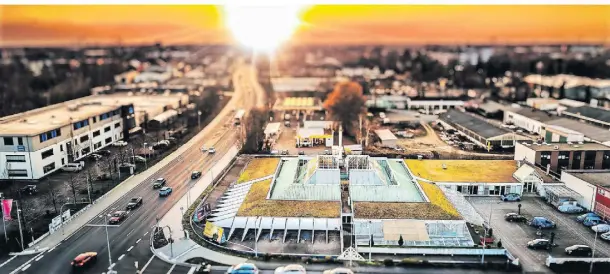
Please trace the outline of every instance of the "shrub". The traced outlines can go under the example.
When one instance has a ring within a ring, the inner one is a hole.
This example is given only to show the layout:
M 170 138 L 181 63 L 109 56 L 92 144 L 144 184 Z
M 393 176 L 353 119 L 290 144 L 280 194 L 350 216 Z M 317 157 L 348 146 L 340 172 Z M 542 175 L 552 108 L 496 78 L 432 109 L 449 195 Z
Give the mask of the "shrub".
M 388 267 L 393 266 L 394 266 L 394 261 L 391 259 L 384 259 L 383 264 Z

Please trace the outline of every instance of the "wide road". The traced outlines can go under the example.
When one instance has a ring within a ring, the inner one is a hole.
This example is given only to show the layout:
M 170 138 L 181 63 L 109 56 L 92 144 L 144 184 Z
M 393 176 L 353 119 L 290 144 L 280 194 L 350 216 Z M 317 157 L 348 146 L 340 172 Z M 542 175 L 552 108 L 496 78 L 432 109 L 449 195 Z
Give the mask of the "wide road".
M 93 251 L 98 253 L 98 262 L 84 273 L 103 273 L 109 270 L 109 258 L 106 237 L 107 228 L 110 242 L 110 252 L 113 264 L 112 269 L 116 266 L 121 273 L 134 273 L 136 260 L 140 269 L 147 263 L 155 259 L 149 249 L 150 233 L 158 218 L 162 216 L 189 190 L 189 186 L 196 182 L 190 179 L 190 175 L 193 170 L 200 170 L 205 173 L 212 166 L 213 162 L 219 160 L 238 140 L 237 132 L 232 125 L 232 112 L 224 118 L 225 123 L 218 124 L 214 130 L 210 131 L 210 135 L 197 142 L 188 150 L 142 182 L 111 205 L 101 214 L 60 244 L 38 255 L 33 257 L 16 270 L 6 268 L 0 269 L 1 273 L 71 273 L 70 263 L 79 253 Z M 239 108 L 250 109 L 261 100 L 258 96 L 255 88 L 242 89 L 253 85 L 254 73 L 250 68 L 244 66 L 236 70 L 236 78 L 240 81 L 236 85 L 236 95 L 242 98 L 233 106 Z M 107 225 L 104 216 L 118 210 L 124 210 L 131 197 L 143 197 L 143 206 L 128 212 L 128 217 L 118 225 L 113 226 Z M 167 179 L 167 185 L 173 187 L 173 192 L 169 197 L 163 198 L 159 197 L 157 191 L 152 189 L 152 182 L 159 177 Z M 202 145 L 216 147 L 216 154 L 201 153 L 200 149 Z M 126 266 L 129 259 L 129 265 L 133 265 L 133 270 L 119 269 Z M 190 193 L 194 200 L 200 193 Z M 171 268 L 171 265 L 165 264 L 164 268 Z M 153 271 L 152 267 L 145 272 Z

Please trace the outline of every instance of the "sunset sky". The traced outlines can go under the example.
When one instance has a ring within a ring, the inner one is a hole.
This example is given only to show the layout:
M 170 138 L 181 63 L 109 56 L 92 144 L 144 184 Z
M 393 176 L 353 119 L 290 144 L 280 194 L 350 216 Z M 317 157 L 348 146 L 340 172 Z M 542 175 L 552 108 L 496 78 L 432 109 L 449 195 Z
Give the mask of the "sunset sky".
M 293 41 L 304 43 L 327 44 L 375 44 L 438 43 L 445 44 L 468 43 L 545 43 L 602 42 L 610 45 L 610 6 L 363 6 L 327 6 L 306 7 L 302 14 L 303 25 L 294 36 Z M 123 43 L 128 44 L 149 44 L 159 40 L 165 44 L 231 42 L 231 35 L 224 27 L 222 10 L 214 6 L 184 6 L 0 6 L 0 45 L 59 45 Z

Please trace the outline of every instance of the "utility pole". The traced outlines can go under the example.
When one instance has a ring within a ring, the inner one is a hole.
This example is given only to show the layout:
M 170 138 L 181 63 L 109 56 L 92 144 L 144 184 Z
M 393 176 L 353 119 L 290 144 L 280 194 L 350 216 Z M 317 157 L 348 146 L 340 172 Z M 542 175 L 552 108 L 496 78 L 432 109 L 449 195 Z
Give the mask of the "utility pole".
M 23 252 L 24 250 L 23 233 L 22 229 L 22 225 L 21 221 L 20 212 L 18 201 L 15 201 L 17 209 L 17 213 L 19 225 L 19 230 L 20 234 L 21 246 Z M 5 233 L 6 235 L 6 230 Z

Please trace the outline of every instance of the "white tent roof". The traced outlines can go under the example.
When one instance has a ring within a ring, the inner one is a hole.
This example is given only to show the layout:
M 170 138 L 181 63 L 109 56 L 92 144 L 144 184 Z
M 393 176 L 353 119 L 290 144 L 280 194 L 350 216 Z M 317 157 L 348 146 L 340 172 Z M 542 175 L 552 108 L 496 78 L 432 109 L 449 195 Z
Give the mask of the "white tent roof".
M 276 123 L 268 123 L 264 131 L 265 134 L 267 135 L 274 134 L 278 132 L 279 132 L 280 126 L 282 125 L 278 122 L 274 122 Z
M 527 177 L 533 173 L 531 172 L 536 172 L 534 168 L 526 164 L 522 164 L 513 175 L 519 182 L 524 182 Z
M 397 140 L 397 138 L 390 130 L 386 129 L 383 129 L 379 130 L 375 130 L 375 132 L 379 137 L 382 141 L 391 140 Z

